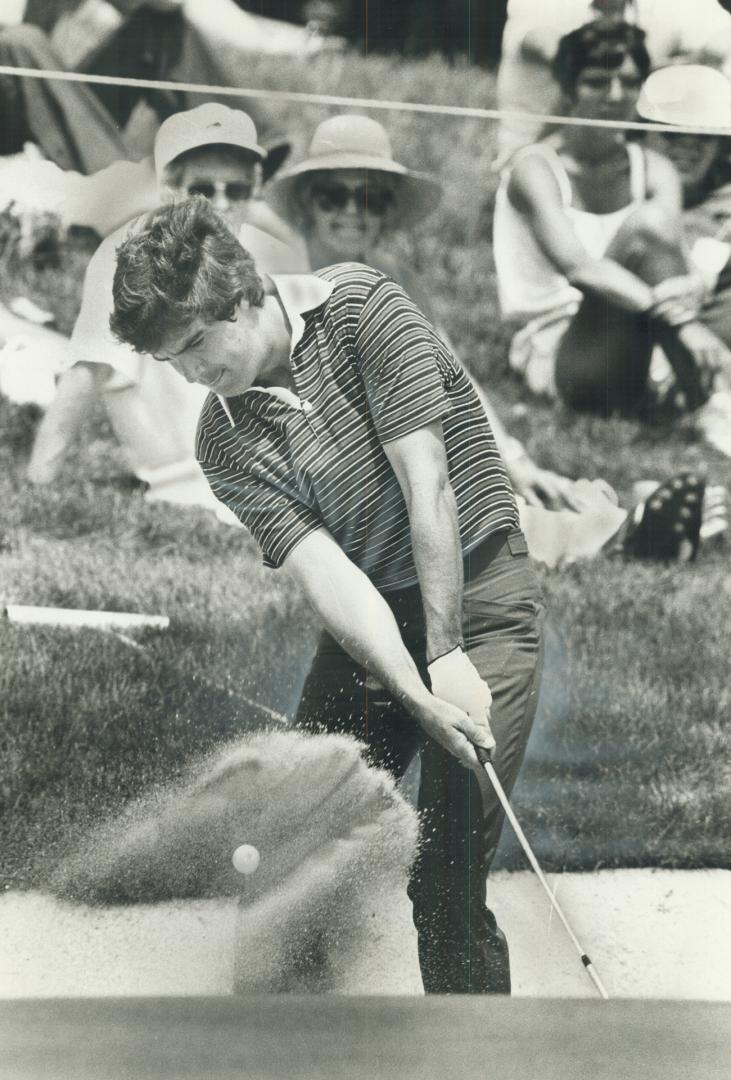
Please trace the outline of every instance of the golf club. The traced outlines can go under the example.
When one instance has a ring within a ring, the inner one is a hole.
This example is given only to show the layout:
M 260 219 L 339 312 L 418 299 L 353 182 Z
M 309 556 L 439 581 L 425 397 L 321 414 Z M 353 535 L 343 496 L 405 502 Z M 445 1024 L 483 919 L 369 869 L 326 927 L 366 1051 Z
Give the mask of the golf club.
M 588 974 L 601 997 L 605 1000 L 609 1000 L 609 996 L 589 957 L 578 940 L 553 894 L 533 851 L 514 813 L 493 765 L 491 752 L 475 744 L 476 754 L 486 773 L 528 860 L 545 891 L 553 908 L 561 921 L 568 935 L 575 947 Z

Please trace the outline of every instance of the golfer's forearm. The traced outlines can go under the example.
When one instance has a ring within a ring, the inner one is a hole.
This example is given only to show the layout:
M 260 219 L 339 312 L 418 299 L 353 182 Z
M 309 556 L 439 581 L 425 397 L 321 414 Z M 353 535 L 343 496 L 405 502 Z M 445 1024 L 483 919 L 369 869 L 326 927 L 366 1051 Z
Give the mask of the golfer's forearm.
M 397 624 L 389 606 L 367 577 L 354 565 L 334 542 L 316 533 L 302 542 L 287 559 L 285 566 L 301 587 L 328 632 L 355 661 L 375 677 L 413 714 L 418 716 L 430 695 L 401 637 Z
M 441 482 L 428 484 L 411 492 L 407 501 L 411 531 L 412 546 L 422 597 L 426 625 L 427 657 L 430 661 L 454 648 L 462 639 L 463 564 L 456 499 L 449 480 L 445 477 Z

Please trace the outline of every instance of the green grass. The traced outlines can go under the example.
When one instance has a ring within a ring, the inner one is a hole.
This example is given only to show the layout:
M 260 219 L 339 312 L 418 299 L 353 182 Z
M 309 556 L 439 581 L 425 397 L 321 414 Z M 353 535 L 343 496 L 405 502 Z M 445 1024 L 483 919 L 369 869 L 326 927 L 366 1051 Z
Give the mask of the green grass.
M 42 887 L 58 857 L 89 824 L 113 813 L 152 783 L 178 774 L 192 755 L 269 721 L 257 704 L 291 713 L 314 641 L 314 621 L 287 580 L 262 569 L 252 541 L 199 512 L 150 505 L 124 480 L 124 468 L 101 413 L 90 416 L 85 440 L 50 491 L 32 492 L 22 477 L 38 412 L 0 402 L 0 597 L 6 602 L 166 613 L 172 618 L 169 632 L 140 638 L 142 651 L 107 633 L 18 628 L 0 622 L 0 842 L 4 885 Z M 727 545 L 678 570 L 601 561 L 543 576 L 549 614 L 547 664 L 541 713 L 516 796 L 516 808 L 546 867 L 728 865 L 720 803 L 728 775 L 721 728 L 728 715 L 728 610 L 731 598 Z M 575 475 L 606 476 L 626 498 L 633 481 L 687 467 L 706 467 L 715 482 L 731 483 L 729 462 L 704 450 L 687 430 L 643 427 L 628 420 L 595 421 L 536 404 L 520 409 L 521 390 L 506 371 L 506 337 L 497 310 L 488 230 L 496 180 L 489 171 L 494 134 L 487 124 L 388 113 L 397 158 L 442 175 L 448 189 L 440 209 L 412 238 L 399 238 L 400 250 L 419 268 L 455 345 L 541 463 Z M 247 61 L 248 84 L 422 101 L 491 105 L 494 88 L 488 75 L 436 59 L 421 61 L 326 58 L 297 70 Z M 75 242 L 61 251 L 61 267 L 34 271 L 7 246 L 0 268 L 0 299 L 23 292 L 55 311 L 61 329 L 72 326 L 88 249 Z M 288 106 L 278 109 L 280 126 L 293 132 L 299 153 L 325 110 Z M 523 865 L 508 837 L 502 865 Z

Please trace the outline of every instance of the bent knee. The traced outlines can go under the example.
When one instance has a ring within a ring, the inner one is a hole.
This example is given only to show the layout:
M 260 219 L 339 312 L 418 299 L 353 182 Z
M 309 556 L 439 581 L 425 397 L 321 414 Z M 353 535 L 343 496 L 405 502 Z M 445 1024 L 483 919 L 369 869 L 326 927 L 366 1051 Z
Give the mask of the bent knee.
M 44 30 L 33 24 L 23 23 L 15 26 L 3 27 L 0 31 L 0 53 L 4 57 L 11 55 L 16 59 L 28 59 L 32 61 L 41 52 L 46 56 L 50 48 L 50 41 Z
M 682 220 L 679 213 L 672 213 L 657 203 L 647 202 L 636 208 L 626 220 L 622 227 L 621 232 L 646 244 L 658 243 L 667 246 L 676 246 L 682 242 Z

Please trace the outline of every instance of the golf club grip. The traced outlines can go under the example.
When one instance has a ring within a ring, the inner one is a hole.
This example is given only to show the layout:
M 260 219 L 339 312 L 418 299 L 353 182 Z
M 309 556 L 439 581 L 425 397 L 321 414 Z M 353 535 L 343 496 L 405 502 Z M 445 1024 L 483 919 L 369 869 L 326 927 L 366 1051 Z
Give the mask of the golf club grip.
M 488 763 L 492 763 L 492 752 L 476 744 L 473 744 L 479 762 L 483 765 Z

